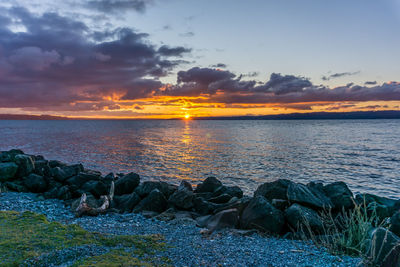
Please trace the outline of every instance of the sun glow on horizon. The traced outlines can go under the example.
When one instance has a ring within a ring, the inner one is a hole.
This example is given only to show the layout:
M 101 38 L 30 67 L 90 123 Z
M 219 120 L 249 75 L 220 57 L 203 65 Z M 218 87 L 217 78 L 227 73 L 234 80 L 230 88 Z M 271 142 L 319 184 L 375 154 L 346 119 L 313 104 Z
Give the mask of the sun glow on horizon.
M 191 118 L 190 114 L 185 114 L 184 117 L 184 119 L 189 120 Z

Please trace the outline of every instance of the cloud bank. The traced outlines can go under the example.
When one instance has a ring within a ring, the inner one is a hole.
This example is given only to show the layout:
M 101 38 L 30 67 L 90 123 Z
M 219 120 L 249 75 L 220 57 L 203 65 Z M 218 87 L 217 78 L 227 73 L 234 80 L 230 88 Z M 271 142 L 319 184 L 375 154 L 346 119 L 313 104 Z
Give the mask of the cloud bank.
M 400 101 L 400 82 L 390 82 L 379 84 L 374 81 L 366 81 L 363 86 L 351 84 L 334 88 L 314 84 L 307 77 L 277 73 L 270 74 L 266 81 L 255 80 L 262 75 L 256 72 L 241 75 L 228 70 L 226 64 L 218 63 L 208 68 L 196 67 L 182 70 L 186 63 L 185 57 L 193 52 L 190 48 L 182 46 L 158 45 L 151 43 L 149 34 L 126 27 L 114 27 L 110 25 L 102 31 L 80 20 L 78 16 L 63 16 L 55 12 L 36 14 L 22 7 L 0 8 L 0 108 L 18 108 L 26 110 L 67 111 L 118 111 L 124 115 L 123 105 L 129 105 L 138 113 L 148 105 L 170 105 L 178 102 L 190 107 L 206 107 L 257 108 L 267 104 L 276 107 L 304 110 L 311 110 L 311 106 L 325 102 L 331 103 L 381 101 Z M 152 1 L 140 0 L 90 0 L 81 2 L 85 7 L 114 14 L 128 10 L 143 12 Z M 360 72 L 343 72 L 324 76 L 323 81 L 357 74 Z M 179 68 L 175 83 L 167 84 L 162 82 L 162 78 L 170 75 Z M 332 106 L 332 110 L 354 106 L 354 104 Z M 384 108 L 385 105 L 365 106 L 371 109 Z M 162 101 L 163 97 L 170 100 Z

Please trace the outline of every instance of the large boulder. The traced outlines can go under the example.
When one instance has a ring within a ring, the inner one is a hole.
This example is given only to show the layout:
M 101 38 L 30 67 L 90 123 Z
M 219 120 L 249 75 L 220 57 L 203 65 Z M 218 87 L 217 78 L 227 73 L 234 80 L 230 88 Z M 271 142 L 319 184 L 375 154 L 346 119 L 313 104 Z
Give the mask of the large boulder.
M 157 181 L 145 181 L 136 188 L 135 191 L 141 198 L 143 198 L 148 195 L 155 189 L 157 189 L 164 194 L 165 197 L 168 198 L 177 190 L 177 186 L 169 184 L 165 182 Z
M 44 198 L 49 199 L 53 199 L 58 198 L 59 187 L 58 189 L 58 187 L 54 187 L 52 188 L 48 191 L 43 194 Z
M 114 196 L 113 205 L 113 207 L 119 210 L 124 213 L 127 212 L 132 212 L 132 211 L 137 204 L 141 201 L 140 197 L 134 192 L 132 193 L 119 196 Z
M 207 222 L 207 228 L 211 231 L 220 230 L 218 229 L 227 228 L 236 228 L 238 224 L 239 220 L 239 213 L 237 209 L 227 209 L 229 210 L 224 210 L 216 214 L 210 218 Z
M 254 193 L 254 196 L 262 196 L 269 200 L 270 201 L 273 199 L 280 199 L 287 200 L 287 191 L 289 186 L 292 182 L 288 180 L 284 179 L 279 179 L 277 180 L 272 182 L 268 182 L 263 184 L 258 187 Z
M 134 173 L 130 173 L 118 179 L 115 183 L 115 195 L 131 194 L 138 186 L 140 182 L 140 178 L 138 174 Z
M 22 180 L 16 180 L 14 181 L 9 181 L 4 183 L 3 185 L 7 187 L 7 189 L 12 191 L 19 192 L 28 192 L 28 190 L 25 185 L 24 185 Z
M 204 193 L 208 192 L 212 193 L 218 189 L 222 184 L 217 178 L 213 177 L 209 177 L 205 179 L 201 184 L 197 185 L 195 192 L 198 193 Z
M 141 200 L 137 206 L 132 210 L 136 213 L 143 211 L 151 211 L 155 212 L 160 213 L 166 210 L 167 206 L 167 200 L 164 195 L 158 188 L 152 190 L 148 196 Z
M 16 175 L 18 168 L 18 167 L 15 163 L 11 162 L 8 162 L 4 163 L 0 163 L 0 182 L 4 182 L 12 179 Z
M 388 217 L 390 217 L 400 209 L 400 201 L 383 197 L 378 196 L 371 194 L 359 194 L 355 196 L 355 201 L 358 205 L 365 206 L 366 206 L 370 214 L 374 212 L 375 212 L 377 217 L 378 217 L 382 220 Z
M 278 234 L 282 231 L 284 224 L 284 216 L 282 212 L 274 207 L 269 202 L 265 197 L 261 196 L 257 196 L 252 199 L 244 210 L 241 216 L 240 222 L 241 226 L 245 229 L 257 229 L 269 233 L 274 234 Z
M 230 201 L 232 197 L 231 195 L 225 193 L 223 194 L 222 194 L 216 197 L 209 199 L 208 201 L 213 203 L 220 204 L 226 203 Z
M 15 156 L 18 155 L 23 154 L 25 153 L 21 150 L 17 149 L 11 149 L 13 150 L 5 151 L 1 151 L 0 154 L 0 162 L 14 162 L 15 160 Z
M 30 192 L 37 193 L 41 193 L 46 191 L 47 187 L 47 183 L 43 176 L 31 173 L 29 176 L 25 177 L 23 181 L 25 186 L 27 187 Z
M 72 177 L 77 175 L 84 170 L 82 164 L 74 164 L 76 165 L 72 165 L 57 167 L 53 168 L 52 170 L 54 178 L 59 181 L 62 182 Z
M 20 154 L 15 156 L 15 162 L 18 166 L 18 168 L 16 176 L 19 177 L 24 177 L 28 175 L 34 171 L 35 167 L 34 161 L 32 157 L 32 156 L 27 155 L 23 154 Z
M 400 211 L 397 211 L 390 219 L 390 226 L 389 230 L 395 234 L 400 237 Z
M 237 186 L 233 186 L 229 187 L 225 186 L 221 186 L 215 190 L 212 195 L 212 197 L 216 197 L 221 195 L 223 194 L 227 194 L 231 196 L 232 197 L 242 198 L 243 196 L 243 191 Z
M 184 189 L 180 188 L 182 189 L 176 191 L 169 197 L 168 202 L 178 208 L 186 210 L 191 208 L 194 206 L 193 201 L 194 197 L 194 193 L 185 188 L 186 189 Z
M 368 259 L 370 264 L 374 266 L 390 267 L 393 266 L 400 266 L 400 238 L 385 228 L 380 227 L 373 230 L 370 234 L 370 239 L 367 241 L 366 248 L 367 246 L 365 258 Z
M 193 191 L 192 185 L 188 182 L 184 180 L 182 182 L 181 180 L 180 186 L 179 184 L 178 190 L 182 190 L 185 189 L 189 191 Z
M 323 190 L 326 196 L 331 200 L 333 207 L 333 209 L 338 210 L 346 209 L 346 210 L 354 207 L 354 201 L 353 194 L 348 187 L 344 182 L 334 182 L 323 187 Z
M 68 185 L 64 185 L 66 186 L 63 186 L 57 190 L 57 198 L 63 200 L 67 200 L 72 199 L 72 194 L 69 186 Z
M 308 231 L 308 225 L 311 231 L 315 233 L 323 233 L 323 223 L 318 213 L 310 208 L 304 207 L 298 204 L 292 204 L 285 212 L 285 217 L 288 222 L 293 229 L 297 231 L 298 230 Z
M 330 200 L 321 192 L 319 190 L 313 189 L 302 184 L 290 183 L 288 187 L 287 195 L 287 199 L 292 203 L 297 203 L 313 208 L 320 209 L 327 208 L 331 208 L 332 204 Z
M 195 197 L 193 201 L 194 205 L 194 209 L 201 215 L 213 214 L 215 210 L 219 207 L 218 204 L 213 203 L 209 202 L 203 198 L 201 197 Z
M 99 181 L 91 180 L 82 185 L 81 189 L 80 187 L 81 191 L 90 193 L 94 195 L 94 196 L 98 198 L 103 195 L 107 195 L 109 191 L 109 188 L 101 181 Z
M 79 188 L 83 186 L 86 182 L 91 181 L 96 181 L 100 180 L 101 177 L 97 174 L 95 174 L 88 172 L 84 171 L 86 172 L 79 172 L 78 175 L 72 177 L 67 179 L 65 182 L 69 185 L 75 187 L 75 188 Z
M 49 177 L 53 176 L 53 173 L 51 169 L 47 160 L 35 160 L 35 168 L 34 173 L 39 175 Z

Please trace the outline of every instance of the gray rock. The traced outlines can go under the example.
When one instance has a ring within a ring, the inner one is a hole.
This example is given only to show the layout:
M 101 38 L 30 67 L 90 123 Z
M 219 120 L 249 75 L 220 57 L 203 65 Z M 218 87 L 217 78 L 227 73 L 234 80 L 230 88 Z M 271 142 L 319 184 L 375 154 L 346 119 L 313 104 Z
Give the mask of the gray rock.
M 178 208 L 186 210 L 191 208 L 194 206 L 193 202 L 194 196 L 193 192 L 186 189 L 186 188 L 184 189 L 180 189 L 176 191 L 169 197 L 168 202 Z
M 208 192 L 212 193 L 218 189 L 222 184 L 217 178 L 213 177 L 207 177 L 202 183 L 197 186 L 195 192 L 198 193 L 203 193 Z
M 127 194 L 119 196 L 114 196 L 113 207 L 121 211 L 122 212 L 132 212 L 132 211 L 137 204 L 141 201 L 140 197 L 134 192 L 131 194 Z
M 27 187 L 30 192 L 37 193 L 41 193 L 46 191 L 47 187 L 47 183 L 43 176 L 31 173 L 29 176 L 25 177 L 23 181 L 25 186 Z
M 231 195 L 225 193 L 223 194 L 213 198 L 209 199 L 209 203 L 210 202 L 218 204 L 221 204 L 229 202 L 232 197 Z
M 400 238 L 385 228 L 380 227 L 373 230 L 370 234 L 370 238 L 367 242 L 366 256 L 370 261 L 371 265 L 384 266 L 400 266 Z
M 213 198 L 213 193 L 209 192 L 205 192 L 203 193 L 195 193 L 195 194 L 196 197 L 200 197 L 206 200 L 208 200 L 212 198 Z
M 243 196 L 243 191 L 237 186 L 233 186 L 229 187 L 225 186 L 221 186 L 215 190 L 212 195 L 212 197 L 216 197 L 221 195 L 223 194 L 227 194 L 231 196 L 232 197 L 242 198 Z
M 397 211 L 390 219 L 390 226 L 389 230 L 395 234 L 400 237 L 400 211 Z
M 81 187 L 81 190 L 84 192 L 88 192 L 92 194 L 96 197 L 98 198 L 103 195 L 107 195 L 109 192 L 109 188 L 101 181 L 96 181 L 92 180 L 87 182 Z
M 255 192 L 254 191 L 254 196 L 262 196 L 269 200 L 270 201 L 273 199 L 280 199 L 287 200 L 287 191 L 289 186 L 292 182 L 288 180 L 284 179 L 278 179 L 278 180 L 271 182 L 265 183 L 259 186 Z
M 66 166 L 68 165 L 60 161 L 56 160 L 49 160 L 49 165 L 51 168 L 60 167 Z
M 309 226 L 311 231 L 315 233 L 323 233 L 323 223 L 318 213 L 310 208 L 304 207 L 298 204 L 292 204 L 285 212 L 285 217 L 286 219 L 294 230 L 299 230 L 307 231 L 304 233 L 308 234 L 307 230 L 309 230 L 307 226 Z
M 192 185 L 188 182 L 183 180 L 182 182 L 181 180 L 180 186 L 179 184 L 178 190 L 182 190 L 185 189 L 189 191 L 193 191 Z
M 329 197 L 332 203 L 333 207 L 333 209 L 341 211 L 344 207 L 344 209 L 349 209 L 354 207 L 354 201 L 353 194 L 348 187 L 344 182 L 334 182 L 323 187 L 323 190 L 326 196 Z
M 276 208 L 282 211 L 286 210 L 289 206 L 289 202 L 287 200 L 277 199 L 272 199 L 271 204 Z
M 43 194 L 44 198 L 49 199 L 53 199 L 58 198 L 58 194 L 59 188 L 55 187 L 52 188 L 48 191 Z
M 166 210 L 167 204 L 167 200 L 164 195 L 161 191 L 157 189 L 153 189 L 148 196 L 141 200 L 137 206 L 132 210 L 136 213 L 144 211 L 151 211 L 160 213 Z
M 219 207 L 217 204 L 209 202 L 204 199 L 200 197 L 195 197 L 193 201 L 194 205 L 194 208 L 199 214 L 204 215 L 211 214 Z
M 239 214 L 237 209 L 229 209 L 220 212 L 211 217 L 208 221 L 206 227 L 211 231 L 213 231 L 225 228 L 236 228 L 238 224 L 239 220 Z
M 74 165 L 70 165 L 66 166 L 56 167 L 52 169 L 53 175 L 56 180 L 62 182 L 72 177 L 78 175 L 81 171 L 82 173 L 84 169 L 82 165 L 83 164 L 76 164 Z
M 82 187 L 82 185 L 89 181 L 98 181 L 100 178 L 101 177 L 95 174 L 84 172 L 80 172 L 79 174 L 70 178 L 65 181 L 68 185 L 73 186 L 76 188 L 78 188 Z
M 257 196 L 252 199 L 244 210 L 240 220 L 241 227 L 245 229 L 257 229 L 261 231 L 273 234 L 278 234 L 282 231 L 284 224 L 284 217 L 283 212 L 277 209 L 269 203 L 267 199 L 262 196 Z
M 51 177 L 53 174 L 51 169 L 47 160 L 35 160 L 35 168 L 34 173 L 39 175 L 47 177 Z
M 315 189 L 312 189 L 302 184 L 290 183 L 288 187 L 287 195 L 288 199 L 292 203 L 297 203 L 314 208 L 320 209 L 332 207 L 331 201 L 321 192 Z
M 19 177 L 24 177 L 28 175 L 34 171 L 35 167 L 35 165 L 32 156 L 27 155 L 23 154 L 20 154 L 15 156 L 15 162 L 18 166 L 18 168 L 16 176 Z
M 19 180 L 15 180 L 17 181 L 9 181 L 4 183 L 4 184 L 8 189 L 9 190 L 17 192 L 28 192 L 28 189 L 24 186 L 23 181 Z
M 8 162 L 4 163 L 0 163 L 0 182 L 4 182 L 13 179 L 17 172 L 18 168 L 18 167 L 15 163 L 11 162 Z
M 198 227 L 205 228 L 207 226 L 208 222 L 213 216 L 214 215 L 206 215 L 198 217 L 195 219 Z
M 69 186 L 66 185 L 62 187 L 58 190 L 57 194 L 57 198 L 63 200 L 68 200 L 72 198 L 72 196 Z
M 114 173 L 110 173 L 108 174 L 105 176 L 104 176 L 103 180 L 106 182 L 111 182 L 116 180 Z
M 177 186 L 172 185 L 165 182 L 157 181 L 145 181 L 136 188 L 135 191 L 141 198 L 143 198 L 149 194 L 149 193 L 155 189 L 157 189 L 164 194 L 164 196 L 168 198 L 174 193 L 177 188 Z
M 376 213 L 377 216 L 381 219 L 383 219 L 387 217 L 390 217 L 396 212 L 400 209 L 400 201 L 383 197 L 378 196 L 371 194 L 358 194 L 355 198 L 355 202 L 359 205 L 363 206 L 366 205 L 370 213 L 375 209 Z
M 23 154 L 25 153 L 21 150 L 17 149 L 11 149 L 13 150 L 5 151 L 0 152 L 0 162 L 15 162 L 15 156 L 18 155 Z

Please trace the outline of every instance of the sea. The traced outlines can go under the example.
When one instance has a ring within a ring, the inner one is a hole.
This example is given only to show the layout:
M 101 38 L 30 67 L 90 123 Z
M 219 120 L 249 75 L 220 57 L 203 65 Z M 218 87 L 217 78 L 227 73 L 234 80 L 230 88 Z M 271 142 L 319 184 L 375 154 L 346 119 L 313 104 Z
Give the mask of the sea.
M 197 185 L 208 176 L 215 176 L 227 185 L 236 185 L 242 188 L 245 194 L 251 195 L 260 184 L 282 178 L 303 183 L 314 181 L 325 183 L 340 181 L 346 182 L 354 193 L 366 192 L 394 198 L 400 198 L 400 120 L 381 120 L 200 120 L 51 120 L 47 121 L 35 120 L 0 120 L 0 151 L 18 148 L 29 154 L 43 155 L 48 159 L 55 159 L 68 163 L 81 163 L 87 168 L 101 171 L 104 175 L 110 172 L 119 173 L 137 172 L 143 180 L 160 180 L 178 184 L 182 179 Z

